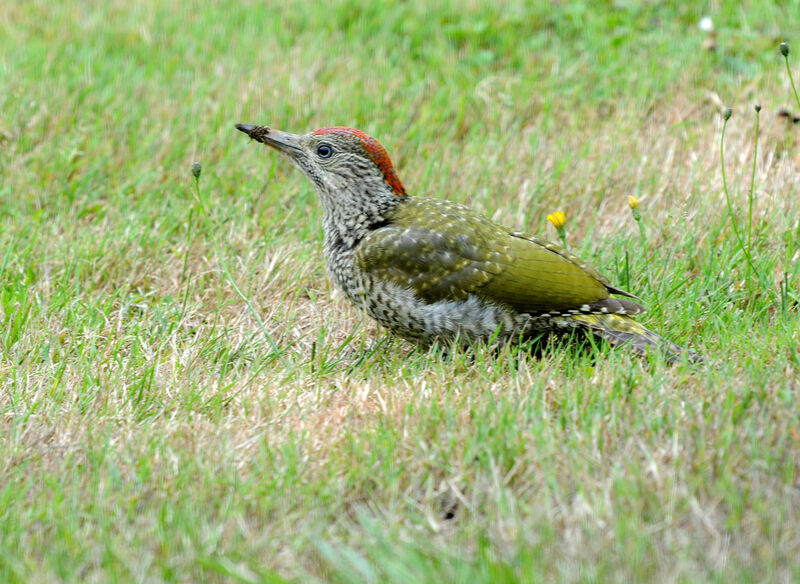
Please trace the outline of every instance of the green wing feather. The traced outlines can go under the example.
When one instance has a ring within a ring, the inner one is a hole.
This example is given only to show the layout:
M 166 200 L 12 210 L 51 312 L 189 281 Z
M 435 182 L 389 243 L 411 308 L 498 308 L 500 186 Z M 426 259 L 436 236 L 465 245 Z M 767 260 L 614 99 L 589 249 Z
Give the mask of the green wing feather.
M 608 298 L 611 292 L 631 295 L 612 287 L 606 279 L 583 261 L 554 244 L 532 236 L 510 231 L 466 207 L 452 202 L 409 197 L 388 218 L 388 225 L 374 231 L 361 242 L 356 250 L 355 259 L 357 266 L 375 278 L 410 287 L 424 300 L 432 302 L 444 299 L 459 300 L 472 293 L 493 301 L 506 304 L 521 312 L 543 312 L 576 309 Z

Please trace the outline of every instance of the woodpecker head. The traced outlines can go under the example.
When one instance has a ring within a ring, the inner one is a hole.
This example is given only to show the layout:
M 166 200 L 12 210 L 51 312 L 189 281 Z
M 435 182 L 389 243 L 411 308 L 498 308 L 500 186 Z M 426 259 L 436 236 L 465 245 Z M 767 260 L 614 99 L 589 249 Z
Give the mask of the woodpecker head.
M 251 138 L 281 152 L 312 181 L 325 209 L 323 222 L 329 247 L 340 244 L 351 248 L 371 230 L 385 224 L 388 214 L 406 198 L 406 191 L 395 170 L 386 149 L 375 139 L 360 130 L 344 127 L 326 127 L 304 135 L 295 135 L 258 125 L 236 124 L 236 128 L 245 133 Z
M 346 127 L 325 127 L 304 135 L 295 135 L 262 126 L 246 124 L 236 124 L 236 128 L 245 133 L 252 139 L 274 148 L 283 154 L 311 180 L 323 200 L 330 198 L 332 203 L 340 199 L 337 193 L 348 190 L 354 195 L 366 192 L 375 197 L 389 196 L 401 197 L 406 194 L 405 189 L 394 169 L 392 162 L 385 148 L 374 138 L 360 130 Z

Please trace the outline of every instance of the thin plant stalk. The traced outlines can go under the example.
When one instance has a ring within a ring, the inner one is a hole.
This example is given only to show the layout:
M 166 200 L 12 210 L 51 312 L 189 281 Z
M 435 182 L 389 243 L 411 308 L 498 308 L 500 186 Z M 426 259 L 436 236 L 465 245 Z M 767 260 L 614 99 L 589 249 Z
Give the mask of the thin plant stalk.
M 798 96 L 798 92 L 794 82 L 788 59 L 789 51 L 789 47 L 787 43 L 783 42 L 780 46 L 780 51 L 784 58 L 788 76 L 790 81 L 793 92 L 799 108 L 800 108 L 800 96 Z
M 756 114 L 755 131 L 755 136 L 751 182 L 749 193 L 748 222 L 747 245 L 747 254 L 751 257 L 752 251 L 752 222 L 756 167 L 758 150 L 759 134 L 759 123 L 761 106 L 756 104 L 755 109 Z M 747 278 L 749 282 L 750 272 L 750 264 L 748 264 Z
M 724 154 L 724 139 L 728 120 L 731 118 L 731 110 L 729 108 L 725 110 L 723 117 L 724 118 L 720 142 L 720 159 L 723 188 L 726 200 L 727 207 L 733 231 L 740 248 L 743 252 L 748 265 L 748 269 L 757 274 L 757 271 L 753 264 L 749 249 L 744 243 L 738 228 L 729 193 L 725 171 Z
M 186 313 L 186 309 L 188 301 L 188 297 L 190 289 L 190 282 L 187 278 L 188 268 L 188 262 L 191 245 L 192 229 L 193 222 L 194 208 L 191 208 L 189 214 L 187 233 L 187 248 L 185 253 L 181 275 L 181 285 L 185 285 L 184 295 L 182 303 L 180 320 L 182 320 Z M 196 182 L 200 179 L 196 178 Z
M 255 308 L 249 298 L 244 294 L 235 281 L 229 271 L 224 261 L 216 238 L 212 236 L 212 243 L 214 247 L 216 255 L 228 282 L 246 305 L 255 319 L 262 333 L 274 352 L 281 362 L 285 369 L 289 370 L 290 368 L 281 351 L 271 336 Z M 195 195 L 204 218 L 210 219 L 210 216 L 201 197 L 199 186 L 199 181 L 200 175 L 198 162 L 192 165 L 192 173 L 194 177 Z

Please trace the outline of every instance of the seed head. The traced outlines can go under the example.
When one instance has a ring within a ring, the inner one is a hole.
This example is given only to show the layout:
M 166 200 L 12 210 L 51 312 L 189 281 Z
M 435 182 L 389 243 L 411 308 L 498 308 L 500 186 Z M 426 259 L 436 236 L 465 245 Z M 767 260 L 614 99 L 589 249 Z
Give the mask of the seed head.
M 756 104 L 754 107 L 754 108 L 757 114 L 758 113 L 761 111 L 761 106 L 760 104 Z
M 724 121 L 728 121 L 730 118 L 732 114 L 732 112 L 731 108 L 726 108 L 724 111 L 723 115 Z
M 195 179 L 199 179 L 201 175 L 202 169 L 201 163 L 200 163 L 196 161 L 191 163 L 191 171 L 192 175 Z
M 788 57 L 790 51 L 789 50 L 789 45 L 785 42 L 781 42 L 779 47 L 781 53 L 784 57 Z

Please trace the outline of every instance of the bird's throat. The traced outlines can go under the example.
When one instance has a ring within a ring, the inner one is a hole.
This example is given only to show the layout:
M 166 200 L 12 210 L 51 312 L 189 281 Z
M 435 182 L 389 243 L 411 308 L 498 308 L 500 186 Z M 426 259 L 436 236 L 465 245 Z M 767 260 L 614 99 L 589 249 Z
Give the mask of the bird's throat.
M 324 211 L 323 220 L 323 226 L 325 238 L 325 245 L 327 249 L 353 249 L 368 235 L 375 230 L 388 225 L 397 208 L 407 201 L 406 197 L 397 197 L 390 193 L 364 191 L 339 191 L 330 196 L 322 195 Z M 341 204 L 341 199 L 345 199 L 350 204 Z

